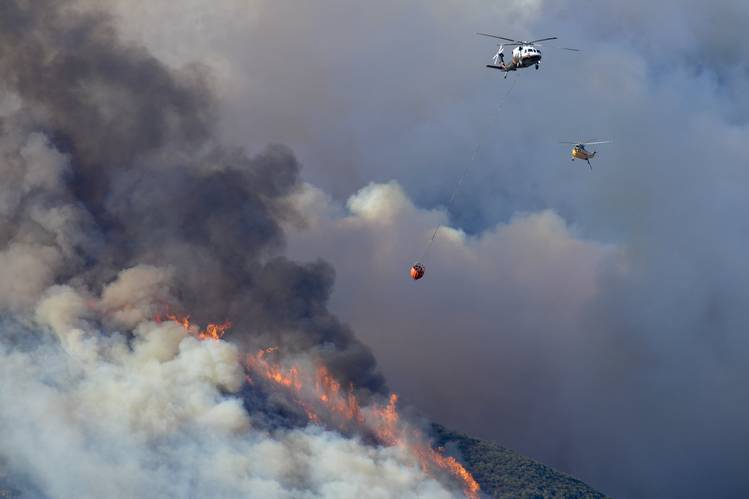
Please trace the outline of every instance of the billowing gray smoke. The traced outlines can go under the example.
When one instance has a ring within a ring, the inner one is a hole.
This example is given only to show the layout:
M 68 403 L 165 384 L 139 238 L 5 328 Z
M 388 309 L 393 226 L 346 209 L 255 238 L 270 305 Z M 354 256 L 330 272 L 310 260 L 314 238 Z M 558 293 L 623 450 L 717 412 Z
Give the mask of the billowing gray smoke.
M 238 334 L 254 336 L 292 352 L 315 350 L 337 376 L 358 386 L 380 391 L 384 386 L 371 353 L 325 309 L 333 280 L 333 270 L 322 262 L 302 266 L 276 255 L 283 242 L 279 221 L 291 216 L 282 199 L 297 187 L 299 165 L 290 151 L 278 145 L 253 158 L 217 143 L 212 134 L 214 107 L 209 89 L 198 68 L 176 74 L 143 50 L 121 44 L 106 14 L 82 13 L 66 2 L 46 0 L 35 2 L 9 1 L 0 5 L 0 71 L 5 89 L 19 96 L 15 111 L 3 119 L 3 133 L 37 134 L 33 140 L 9 146 L 3 162 L 2 257 L 8 264 L 1 270 L 23 278 L 24 298 L 13 288 L 0 295 L 0 307 L 33 305 L 40 290 L 53 283 L 74 282 L 97 292 L 122 269 L 143 263 L 172 268 L 174 291 L 180 306 L 198 322 L 231 319 Z M 21 178 L 40 161 L 33 154 L 55 155 L 64 166 L 37 175 L 56 175 L 53 189 L 31 182 L 54 182 L 49 178 Z
M 218 90 L 225 136 L 257 148 L 269 141 L 284 140 L 305 162 L 303 177 L 337 202 L 310 203 L 310 227 L 296 237 L 287 231 L 288 253 L 304 260 L 321 254 L 338 272 L 331 305 L 372 349 L 391 386 L 430 415 L 453 427 L 503 443 L 585 480 L 613 497 L 749 497 L 749 478 L 745 472 L 749 411 L 746 325 L 749 321 L 749 242 L 746 145 L 749 141 L 749 36 L 749 3 L 744 0 L 689 0 L 592 2 L 588 0 L 524 0 L 451 2 L 382 0 L 365 4 L 343 0 L 300 2 L 272 0 L 109 0 L 118 9 L 123 36 L 143 43 L 176 68 L 194 59 L 210 63 Z M 483 67 L 497 49 L 476 30 L 515 38 L 560 37 L 545 45 L 541 70 L 502 76 Z M 445 229 L 428 257 L 426 278 L 416 286 L 404 274 L 429 238 L 460 172 L 478 144 L 480 149 L 449 211 L 454 234 Z M 576 168 L 559 140 L 614 139 L 601 148 L 593 173 Z M 580 54 L 556 50 L 563 46 L 580 48 Z
M 241 358 L 246 348 L 273 345 L 289 356 L 323 362 L 335 377 L 371 395 L 386 389 L 370 352 L 326 308 L 334 271 L 324 262 L 301 265 L 279 256 L 284 239 L 279 223 L 296 217 L 286 198 L 297 189 L 299 165 L 287 147 L 275 146 L 253 158 L 218 143 L 213 134 L 214 107 L 207 82 L 198 67 L 175 74 L 143 50 L 121 44 L 106 14 L 79 11 L 72 2 L 7 0 L 0 3 L 0 306 L 0 478 L 10 476 L 10 485 L 28 497 L 449 497 L 454 494 L 424 472 L 412 455 L 400 446 L 376 447 L 313 426 L 291 429 L 258 424 L 238 393 L 246 381 Z M 194 329 L 154 317 L 167 310 L 190 315 L 195 322 L 232 320 L 232 342 L 198 341 Z

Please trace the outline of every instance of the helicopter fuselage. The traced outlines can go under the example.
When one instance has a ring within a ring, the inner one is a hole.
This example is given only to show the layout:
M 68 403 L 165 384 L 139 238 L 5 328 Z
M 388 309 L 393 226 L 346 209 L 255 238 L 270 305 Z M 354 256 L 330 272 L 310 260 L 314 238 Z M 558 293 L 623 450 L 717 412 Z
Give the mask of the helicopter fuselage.
M 541 51 L 536 47 L 532 45 L 522 45 L 514 48 L 512 52 L 512 64 L 518 68 L 524 68 L 539 64 L 542 57 Z
M 587 160 L 591 159 L 595 156 L 596 152 L 594 151 L 591 152 L 582 147 L 575 146 L 571 151 L 571 155 L 573 159 Z
M 499 70 L 505 72 L 504 78 L 507 78 L 507 72 L 534 66 L 539 70 L 539 64 L 542 58 L 541 52 L 538 48 L 538 42 L 542 42 L 556 40 L 557 36 L 536 39 L 528 41 L 522 41 L 488 33 L 483 33 L 479 32 L 478 35 L 489 37 L 504 41 L 499 44 L 499 49 L 493 58 L 493 64 L 487 64 L 486 67 Z M 509 62 L 505 62 L 503 51 L 506 45 L 515 47 L 512 51 L 511 57 Z M 562 47 L 563 50 L 578 51 L 578 49 Z

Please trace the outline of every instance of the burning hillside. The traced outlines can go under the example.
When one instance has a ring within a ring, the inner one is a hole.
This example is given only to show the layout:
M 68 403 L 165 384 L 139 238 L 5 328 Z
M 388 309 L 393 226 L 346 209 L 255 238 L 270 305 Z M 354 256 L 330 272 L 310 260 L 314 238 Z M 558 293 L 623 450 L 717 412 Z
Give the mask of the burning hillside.
M 256 375 L 269 384 L 284 388 L 295 402 L 304 409 L 311 423 L 323 422 L 345 433 L 355 431 L 370 436 L 379 444 L 402 447 L 418 461 L 421 469 L 428 474 L 447 472 L 462 482 L 466 496 L 470 498 L 478 497 L 479 486 L 468 471 L 452 457 L 446 457 L 431 447 L 423 434 L 410 426 L 400 418 L 397 409 L 398 396 L 392 393 L 385 405 L 374 404 L 362 407 L 354 393 L 353 385 L 345 389 L 330 374 L 324 365 L 309 370 L 296 366 L 284 369 L 279 362 L 270 361 L 267 356 L 276 352 L 277 348 L 267 348 L 247 357 L 247 364 L 250 374 L 247 381 L 254 383 L 252 376 Z
M 387 404 L 381 406 L 374 404 L 362 407 L 351 384 L 344 389 L 323 364 L 313 367 L 292 366 L 285 369 L 280 360 L 270 360 L 269 356 L 278 354 L 278 347 L 269 347 L 246 356 L 246 382 L 253 386 L 262 381 L 266 388 L 283 390 L 288 397 L 290 402 L 303 410 L 310 424 L 323 425 L 340 431 L 344 434 L 355 434 L 372 439 L 379 445 L 402 447 L 418 461 L 422 471 L 428 474 L 447 472 L 462 482 L 466 496 L 470 498 L 477 498 L 480 487 L 468 471 L 453 457 L 445 456 L 433 449 L 421 431 L 411 427 L 400 418 L 397 409 L 398 396 L 394 393 L 390 394 Z M 155 322 L 159 324 L 166 320 L 180 325 L 187 333 L 200 340 L 221 340 L 232 324 L 228 321 L 218 324 L 208 324 L 204 330 L 191 323 L 189 316 L 167 312 L 156 316 Z
M 108 15 L 83 9 L 75 1 L 11 0 L 0 3 L 0 293 L 0 460 L 22 496 L 62 498 L 85 497 L 446 497 L 478 495 L 478 485 L 458 462 L 430 447 L 428 437 L 398 412 L 396 395 L 390 394 L 369 350 L 326 309 L 334 272 L 325 262 L 299 264 L 284 258 L 281 222 L 295 216 L 286 200 L 299 186 L 299 165 L 289 149 L 277 145 L 254 157 L 220 142 L 214 133 L 215 105 L 201 71 L 168 69 L 142 48 L 122 45 Z M 177 315 L 171 310 L 189 310 L 191 315 Z M 210 323 L 216 316 L 232 322 Z
M 287 426 L 264 424 L 239 396 L 247 383 L 243 358 L 236 346 L 221 340 L 199 339 L 200 330 L 172 321 L 151 321 L 149 307 L 123 302 L 132 326 L 92 311 L 91 302 L 101 311 L 104 301 L 66 285 L 49 289 L 35 308 L 33 324 L 4 322 L 1 373 L 6 382 L 0 387 L 2 450 L 9 473 L 21 481 L 20 491 L 31 497 L 70 497 L 173 497 L 196 496 L 225 497 L 254 496 L 288 498 L 311 497 L 451 497 L 461 489 L 446 476 L 430 476 L 404 446 L 373 445 L 360 438 L 325 429 L 322 424 Z M 136 295 L 148 292 L 130 279 L 150 269 L 125 272 L 105 289 L 104 296 L 126 285 Z M 103 321 L 110 321 L 111 329 L 100 328 Z
M 268 347 L 246 357 L 246 382 L 254 386 L 262 383 L 262 388 L 276 391 L 281 390 L 290 404 L 303 410 L 309 424 L 320 425 L 340 431 L 343 435 L 358 435 L 379 445 L 402 448 L 417 461 L 422 472 L 430 476 L 447 473 L 462 483 L 466 497 L 477 498 L 480 487 L 467 470 L 452 457 L 443 455 L 431 447 L 425 435 L 419 430 L 411 426 L 400 417 L 397 408 L 398 396 L 392 392 L 383 406 L 376 403 L 361 406 L 352 384 L 345 388 L 332 376 L 324 365 L 312 366 L 307 359 L 298 365 L 284 367 L 277 347 Z M 181 326 L 187 333 L 201 340 L 220 340 L 230 327 L 232 323 L 210 324 L 202 330 L 190 322 L 189 316 L 165 313 L 166 319 Z M 163 319 L 159 314 L 155 321 L 160 324 Z

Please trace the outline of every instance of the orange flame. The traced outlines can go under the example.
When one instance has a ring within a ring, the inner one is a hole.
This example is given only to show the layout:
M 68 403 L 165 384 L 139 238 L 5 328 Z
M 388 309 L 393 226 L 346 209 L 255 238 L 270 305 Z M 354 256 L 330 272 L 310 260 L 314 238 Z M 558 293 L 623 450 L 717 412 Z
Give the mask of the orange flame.
M 193 333 L 191 329 L 193 325 L 190 320 L 190 315 L 181 316 L 166 311 L 165 315 L 165 319 L 180 324 L 184 329 L 192 334 L 200 340 L 210 340 L 217 341 L 223 338 L 227 331 L 232 327 L 232 323 L 228 321 L 219 324 L 209 323 L 205 329 L 201 330 L 196 326 L 197 332 Z M 155 317 L 154 321 L 160 324 L 163 320 L 160 313 Z
M 396 407 L 398 399 L 398 394 L 392 393 L 389 398 L 388 403 L 386 407 L 378 411 L 378 424 L 375 428 L 375 432 L 380 440 L 389 445 L 395 445 L 399 442 L 397 433 L 399 420 L 399 415 Z
M 232 328 L 232 323 L 226 320 L 225 322 L 218 324 L 209 323 L 205 330 L 199 332 L 197 336 L 199 340 L 205 340 L 210 339 L 216 341 L 222 339 L 228 329 Z
M 285 369 L 280 363 L 268 361 L 267 356 L 277 351 L 278 347 L 269 347 L 247 357 L 247 367 L 271 383 L 289 390 L 295 401 L 302 409 L 310 422 L 317 424 L 324 422 L 346 431 L 353 425 L 374 435 L 378 441 L 387 446 L 402 446 L 416 457 L 422 470 L 427 473 L 436 468 L 450 473 L 462 482 L 465 495 L 470 499 L 478 499 L 480 487 L 471 474 L 453 457 L 443 455 L 431 447 L 421 433 L 401 423 L 397 409 L 398 395 L 392 392 L 385 407 L 374 404 L 362 408 L 350 384 L 345 391 L 324 365 L 309 371 L 293 366 Z M 228 321 L 218 324 L 210 323 L 203 331 L 192 324 L 189 315 L 181 316 L 166 312 L 165 319 L 179 324 L 191 334 L 201 340 L 221 340 L 232 324 Z M 247 381 L 254 385 L 254 378 L 248 374 Z M 157 323 L 163 322 L 160 314 L 155 317 Z
M 453 457 L 445 456 L 431 447 L 421 433 L 401 422 L 397 409 L 398 396 L 394 392 L 390 395 L 387 405 L 383 406 L 372 404 L 362 408 L 351 385 L 346 389 L 330 374 L 326 367 L 320 366 L 315 369 L 305 369 L 298 367 L 285 368 L 278 362 L 271 362 L 266 356 L 278 350 L 275 346 L 260 351 L 247 357 L 247 368 L 277 386 L 287 389 L 295 402 L 304 410 L 310 422 L 318 424 L 323 422 L 343 430 L 350 429 L 352 425 L 371 434 L 385 446 L 402 446 L 417 459 L 422 470 L 427 473 L 436 469 L 450 473 L 462 482 L 465 495 L 471 499 L 478 499 L 480 487 L 471 474 Z

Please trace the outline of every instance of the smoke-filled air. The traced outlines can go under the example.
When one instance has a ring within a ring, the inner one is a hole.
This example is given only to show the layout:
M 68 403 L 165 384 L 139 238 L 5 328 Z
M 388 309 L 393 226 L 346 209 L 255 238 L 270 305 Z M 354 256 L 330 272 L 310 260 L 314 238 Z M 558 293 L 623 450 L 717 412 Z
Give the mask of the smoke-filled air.
M 0 0 L 0 496 L 15 499 L 182 498 L 339 499 L 533 497 L 748 498 L 749 260 L 749 171 L 745 154 L 749 140 L 749 4 L 744 0 L 614 0 L 439 0 Z M 524 45 L 528 64 L 513 58 Z
M 272 498 L 431 497 L 476 496 L 478 487 L 458 461 L 435 450 L 416 417 L 413 423 L 400 418 L 397 395 L 389 393 L 370 350 L 325 308 L 333 283 L 333 269 L 323 260 L 300 265 L 282 256 L 282 223 L 299 217 L 287 197 L 300 188 L 298 162 L 289 148 L 273 144 L 252 157 L 215 137 L 216 105 L 206 74 L 197 66 L 177 71 L 166 67 L 143 47 L 123 43 L 109 14 L 70 2 L 10 0 L 0 4 L 0 233 L 2 248 L 0 255 L 0 463 L 14 488 L 29 497 L 69 498 L 132 497 L 255 497 Z

